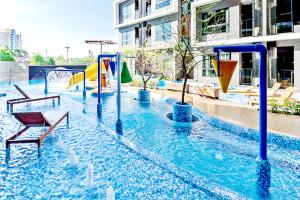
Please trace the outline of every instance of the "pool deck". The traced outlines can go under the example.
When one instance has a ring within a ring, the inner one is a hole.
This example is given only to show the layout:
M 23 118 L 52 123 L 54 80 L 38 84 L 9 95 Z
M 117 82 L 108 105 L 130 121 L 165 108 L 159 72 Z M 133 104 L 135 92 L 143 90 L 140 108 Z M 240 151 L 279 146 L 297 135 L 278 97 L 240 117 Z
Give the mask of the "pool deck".
M 254 107 L 247 105 L 243 105 L 237 104 L 227 101 L 218 99 L 218 100 L 202 97 L 198 95 L 190 94 L 187 93 L 185 97 L 187 102 L 191 103 L 195 107 L 209 115 L 234 124 L 249 128 L 258 129 L 259 125 L 259 114 L 258 107 Z M 268 131 L 296 138 L 300 138 L 300 116 L 292 115 L 287 115 L 268 112 Z M 167 90 L 163 90 L 151 89 L 151 92 L 162 95 L 162 96 L 179 100 L 181 99 L 181 92 L 171 91 Z

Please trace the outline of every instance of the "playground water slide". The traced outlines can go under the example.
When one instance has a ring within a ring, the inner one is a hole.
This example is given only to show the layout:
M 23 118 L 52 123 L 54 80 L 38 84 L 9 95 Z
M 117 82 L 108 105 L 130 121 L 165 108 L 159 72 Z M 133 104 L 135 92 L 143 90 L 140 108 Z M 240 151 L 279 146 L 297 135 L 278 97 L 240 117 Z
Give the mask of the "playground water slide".
M 90 66 L 85 70 L 86 76 L 86 80 L 91 80 L 91 81 L 96 79 L 97 77 L 98 67 L 96 62 L 95 64 L 94 64 Z M 73 75 L 69 81 L 67 88 L 68 89 L 73 86 L 78 84 L 84 81 L 84 74 L 82 73 L 78 73 L 74 75 Z

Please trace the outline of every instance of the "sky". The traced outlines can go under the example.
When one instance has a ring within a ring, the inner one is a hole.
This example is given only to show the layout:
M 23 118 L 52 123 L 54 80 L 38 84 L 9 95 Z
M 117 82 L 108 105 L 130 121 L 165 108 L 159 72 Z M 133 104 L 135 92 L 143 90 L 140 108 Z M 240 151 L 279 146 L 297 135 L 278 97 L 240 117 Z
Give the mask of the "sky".
M 95 55 L 100 54 L 99 46 L 83 44 L 85 40 L 92 40 L 109 39 L 117 41 L 117 32 L 113 27 L 113 15 L 112 10 L 113 0 L 0 0 L 0 29 L 9 28 L 14 28 L 17 32 L 21 32 L 23 36 L 23 48 L 27 50 L 30 54 L 38 52 L 45 56 L 55 56 L 62 55 L 66 56 L 66 48 L 67 44 L 71 47 L 69 51 L 69 57 L 81 57 L 88 56 L 88 51 L 92 50 Z M 118 47 L 116 46 L 108 46 L 103 48 L 104 51 L 115 51 Z

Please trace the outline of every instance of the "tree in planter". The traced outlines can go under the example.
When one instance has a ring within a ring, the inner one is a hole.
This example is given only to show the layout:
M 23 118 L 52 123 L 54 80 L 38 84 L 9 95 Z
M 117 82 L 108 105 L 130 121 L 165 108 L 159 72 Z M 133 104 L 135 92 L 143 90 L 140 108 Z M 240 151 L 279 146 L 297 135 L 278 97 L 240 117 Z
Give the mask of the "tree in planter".
M 208 54 L 211 50 L 204 48 L 199 48 L 192 46 L 191 41 L 191 34 L 190 32 L 193 27 L 191 25 L 191 11 L 187 8 L 189 8 L 192 1 L 190 0 L 179 0 L 178 3 L 179 12 L 178 13 L 178 25 L 177 32 L 171 32 L 172 37 L 174 37 L 173 42 L 173 50 L 177 56 L 177 61 L 181 66 L 176 70 L 181 70 L 181 75 L 183 79 L 183 85 L 181 99 L 181 104 L 185 104 L 185 94 L 187 82 L 188 79 L 191 75 L 196 67 L 203 62 L 203 56 Z M 204 10 L 208 11 L 201 20 L 197 21 L 196 28 L 197 31 L 201 30 L 207 34 L 209 34 L 212 36 L 217 33 L 221 32 L 222 26 L 215 26 L 214 28 L 210 28 L 209 25 L 213 21 L 217 24 L 226 21 L 226 13 L 224 9 L 216 13 L 209 11 L 217 4 L 211 3 L 202 7 L 196 11 L 197 16 Z
M 159 77 L 165 77 L 165 66 L 161 64 L 167 55 L 167 50 L 148 50 L 144 48 L 140 48 L 138 49 L 127 49 L 125 53 L 128 57 L 133 58 L 135 58 L 135 68 L 138 72 L 143 82 L 143 89 L 146 90 L 148 81 L 152 78 Z
M 143 82 L 143 89 L 139 90 L 138 95 L 138 100 L 140 101 L 144 101 L 149 102 L 150 100 L 150 93 L 148 89 L 147 91 L 147 84 L 151 79 L 156 77 L 163 76 L 165 72 L 165 70 L 164 65 L 161 64 L 165 58 L 167 54 L 167 50 L 161 49 L 163 50 L 149 50 L 143 47 L 142 48 L 138 48 L 128 49 L 125 51 L 126 56 L 131 58 L 135 58 L 135 68 L 138 72 Z
M 178 27 L 174 29 L 174 25 L 170 26 L 162 25 L 163 30 L 155 34 L 161 34 L 159 37 L 164 39 L 171 50 L 175 54 L 177 67 L 175 69 L 180 70 L 181 74 L 181 78 L 183 78 L 183 84 L 181 97 L 181 101 L 173 103 L 173 120 L 180 122 L 188 122 L 192 121 L 192 105 L 185 103 L 185 94 L 187 85 L 187 81 L 190 76 L 197 65 L 203 62 L 203 56 L 207 54 L 211 50 L 205 48 L 199 49 L 192 46 L 190 37 L 191 37 L 190 30 L 191 32 L 191 13 L 190 9 L 191 0 L 178 0 Z M 201 30 L 209 34 L 213 33 L 218 32 L 219 26 L 214 26 L 213 30 L 209 26 L 212 19 L 217 25 L 217 21 L 224 21 L 224 17 L 226 17 L 226 10 L 216 13 L 212 12 L 211 9 L 215 4 L 209 4 L 200 9 L 202 9 L 208 12 L 205 18 L 197 22 L 196 26 L 202 25 L 203 27 L 196 28 L 197 31 Z M 165 21 L 174 21 L 170 15 L 171 19 L 165 19 Z M 198 8 L 196 15 L 200 14 L 200 10 Z M 208 25 L 205 27 L 203 26 Z

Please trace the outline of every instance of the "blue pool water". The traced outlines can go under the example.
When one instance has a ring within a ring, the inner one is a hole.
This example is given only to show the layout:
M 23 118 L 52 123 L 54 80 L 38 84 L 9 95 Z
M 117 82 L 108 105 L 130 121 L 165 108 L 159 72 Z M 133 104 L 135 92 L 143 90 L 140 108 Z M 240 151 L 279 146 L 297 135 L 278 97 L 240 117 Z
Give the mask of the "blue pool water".
M 0 98 L 1 110 L 0 140 L 1 144 L 0 155 L 1 159 L 0 172 L 0 198 L 7 199 L 14 199 L 18 197 L 22 199 L 46 199 L 50 198 L 65 199 L 103 199 L 107 188 L 111 186 L 115 189 L 117 198 L 122 199 L 220 199 L 225 198 L 239 199 L 244 198 L 261 199 L 256 189 L 256 164 L 255 160 L 258 154 L 258 143 L 250 130 L 246 130 L 224 124 L 219 124 L 199 111 L 194 110 L 200 120 L 195 123 L 186 125 L 170 121 L 166 116 L 171 110 L 171 101 L 155 95 L 151 105 L 141 104 L 135 101 L 131 93 L 122 93 L 122 115 L 124 130 L 124 137 L 114 136 L 112 130 L 115 126 L 116 116 L 116 107 L 115 96 L 108 97 L 103 99 L 103 116 L 101 120 L 96 119 L 96 98 L 88 96 L 86 102 L 82 101 L 81 93 L 63 94 L 61 106 L 53 108 L 51 102 L 46 103 L 35 103 L 30 106 L 16 106 L 15 111 L 36 110 L 70 110 L 71 114 L 69 129 L 63 122 L 44 143 L 42 149 L 42 157 L 38 159 L 35 145 L 19 145 L 11 148 L 11 160 L 5 162 L 5 147 L 4 142 L 7 137 L 18 130 L 17 122 L 5 110 L 5 100 L 16 96 L 15 90 L 9 86 L 0 86 L 1 92 L 7 92 L 7 97 Z M 298 145 L 285 146 L 280 143 L 270 142 L 269 147 L 269 157 L 272 167 L 272 177 L 269 199 L 299 199 L 300 173 L 300 151 Z M 91 162 L 94 166 L 94 187 L 88 189 L 86 181 L 87 167 Z M 69 153 L 72 148 L 81 160 L 78 167 L 69 166 Z M 24 86 L 26 90 L 36 94 L 42 94 L 43 85 Z M 38 134 L 40 130 L 32 130 L 31 135 Z M 300 144 L 297 140 L 294 144 Z

